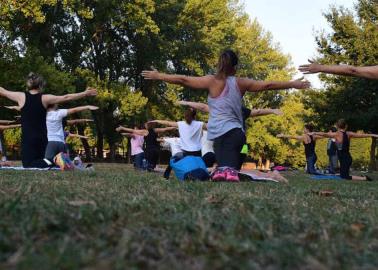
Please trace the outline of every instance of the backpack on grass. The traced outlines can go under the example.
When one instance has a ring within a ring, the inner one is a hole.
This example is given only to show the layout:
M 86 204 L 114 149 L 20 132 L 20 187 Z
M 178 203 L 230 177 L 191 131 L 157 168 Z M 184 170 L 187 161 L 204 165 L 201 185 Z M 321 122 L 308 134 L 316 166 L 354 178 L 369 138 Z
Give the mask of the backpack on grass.
M 192 156 L 188 156 L 181 159 L 175 158 L 170 159 L 170 165 L 174 171 L 177 178 L 181 181 L 189 180 L 198 181 L 205 181 L 210 179 L 210 176 L 207 170 L 207 168 L 202 158 Z

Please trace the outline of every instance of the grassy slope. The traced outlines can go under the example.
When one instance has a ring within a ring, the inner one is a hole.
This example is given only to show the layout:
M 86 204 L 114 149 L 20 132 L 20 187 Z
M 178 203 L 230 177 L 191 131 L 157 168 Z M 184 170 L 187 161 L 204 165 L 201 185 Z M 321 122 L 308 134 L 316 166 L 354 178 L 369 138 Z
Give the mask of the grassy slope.
M 124 166 L 108 165 L 103 168 L 98 167 L 95 175 L 52 172 L 0 172 L 0 268 L 7 267 L 23 269 L 72 269 L 86 267 L 93 269 L 109 269 L 130 267 L 171 268 L 242 268 L 265 269 L 302 268 L 314 269 L 329 268 L 378 268 L 378 193 L 378 183 L 360 183 L 329 181 L 311 181 L 304 175 L 290 175 L 290 185 L 244 183 L 240 184 L 196 183 L 181 183 L 163 180 L 156 175 L 135 173 Z M 336 191 L 333 196 L 323 197 L 311 192 L 328 189 Z

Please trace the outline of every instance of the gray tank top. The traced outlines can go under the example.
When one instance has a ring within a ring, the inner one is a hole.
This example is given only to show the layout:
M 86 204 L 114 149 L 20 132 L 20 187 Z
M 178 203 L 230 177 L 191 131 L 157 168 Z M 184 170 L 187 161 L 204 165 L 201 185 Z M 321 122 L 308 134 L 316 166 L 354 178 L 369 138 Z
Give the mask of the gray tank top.
M 208 103 L 210 111 L 210 115 L 208 123 L 208 140 L 213 140 L 223 135 L 232 129 L 239 128 L 243 130 L 242 103 L 242 96 L 238 86 L 237 81 L 235 77 L 228 77 L 226 81 L 225 87 L 221 95 L 215 98 L 208 96 Z

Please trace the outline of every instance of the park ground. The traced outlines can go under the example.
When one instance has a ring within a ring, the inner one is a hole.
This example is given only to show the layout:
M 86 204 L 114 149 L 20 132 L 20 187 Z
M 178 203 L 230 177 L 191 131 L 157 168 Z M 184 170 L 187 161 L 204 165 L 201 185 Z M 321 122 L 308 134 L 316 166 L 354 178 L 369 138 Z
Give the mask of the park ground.
M 61 172 L 28 172 L 0 171 L 0 269 L 202 269 L 378 269 L 378 182 L 355 183 L 344 181 L 315 181 L 300 172 L 290 172 L 286 174 L 290 180 L 290 185 L 267 183 L 181 183 L 175 180 L 168 181 L 156 174 L 139 173 L 124 165 L 104 165 L 98 164 L 94 173 Z

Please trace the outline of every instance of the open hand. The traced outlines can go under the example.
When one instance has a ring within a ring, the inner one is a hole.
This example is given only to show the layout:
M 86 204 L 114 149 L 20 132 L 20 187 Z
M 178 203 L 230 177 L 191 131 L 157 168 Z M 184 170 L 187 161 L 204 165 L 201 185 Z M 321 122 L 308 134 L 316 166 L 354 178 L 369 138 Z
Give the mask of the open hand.
M 293 88 L 298 89 L 307 89 L 311 87 L 311 83 L 309 81 L 305 80 L 304 81 L 304 77 L 301 78 L 296 80 L 292 82 L 293 84 Z
M 142 71 L 142 76 L 147 80 L 159 80 L 160 78 L 160 73 L 156 70 L 144 70 L 146 71 Z
M 279 109 L 273 109 L 273 114 L 278 115 L 280 116 L 284 114 L 283 111 L 282 111 Z
M 94 88 L 89 87 L 89 88 L 86 89 L 85 94 L 87 96 L 97 96 L 98 93 L 96 89 Z
M 300 71 L 304 74 L 312 74 L 319 73 L 321 70 L 321 65 L 312 60 L 308 60 L 310 64 L 302 65 L 299 67 L 299 71 Z
M 88 110 L 94 111 L 99 109 L 99 107 L 95 106 L 89 105 L 87 106 Z

